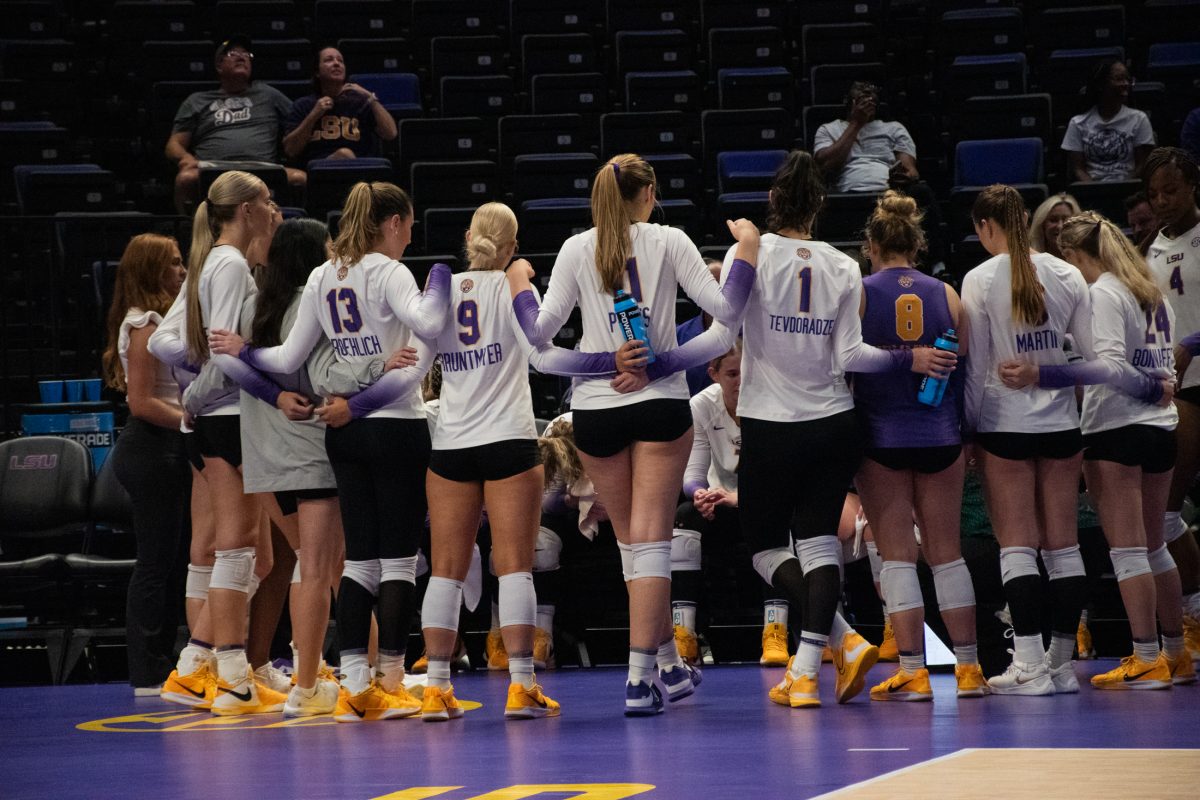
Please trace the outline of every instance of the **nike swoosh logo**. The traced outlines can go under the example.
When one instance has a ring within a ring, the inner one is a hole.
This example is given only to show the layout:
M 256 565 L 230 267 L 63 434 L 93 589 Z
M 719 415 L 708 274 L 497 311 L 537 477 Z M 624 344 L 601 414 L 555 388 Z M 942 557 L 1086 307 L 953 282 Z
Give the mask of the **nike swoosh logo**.
M 713 430 L 724 430 L 724 426 L 714 426 Z
M 181 684 L 178 685 L 190 694 L 197 698 L 202 699 L 205 697 L 206 692 L 203 690 L 199 691 L 193 690 L 186 686 Z
M 1136 675 L 1129 676 L 1125 676 L 1124 681 L 1128 682 L 1136 680 L 1148 674 L 1153 671 L 1153 668 Z
M 242 692 L 237 692 L 230 688 L 218 687 L 219 690 L 229 694 L 243 702 L 250 702 L 252 699 L 252 694 L 250 688 Z
M 900 684 L 893 686 L 888 686 L 888 692 L 893 693 L 903 688 L 911 683 L 912 679 L 909 679 Z
M 365 718 L 366 709 L 360 710 L 351 703 L 347 703 L 350 707 L 359 718 Z
M 1025 679 L 1017 678 L 1015 682 L 1019 685 L 1024 685 L 1029 683 L 1038 679 L 1039 676 L 1034 676 L 1036 677 Z

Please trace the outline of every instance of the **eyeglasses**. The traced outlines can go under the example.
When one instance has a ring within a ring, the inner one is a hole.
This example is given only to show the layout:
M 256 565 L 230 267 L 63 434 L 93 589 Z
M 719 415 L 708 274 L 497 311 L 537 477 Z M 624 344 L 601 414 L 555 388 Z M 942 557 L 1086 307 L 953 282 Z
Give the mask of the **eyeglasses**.
M 231 50 L 226 51 L 223 57 L 226 58 L 236 58 L 240 57 L 252 61 L 254 58 L 254 54 L 245 50 L 239 49 Z

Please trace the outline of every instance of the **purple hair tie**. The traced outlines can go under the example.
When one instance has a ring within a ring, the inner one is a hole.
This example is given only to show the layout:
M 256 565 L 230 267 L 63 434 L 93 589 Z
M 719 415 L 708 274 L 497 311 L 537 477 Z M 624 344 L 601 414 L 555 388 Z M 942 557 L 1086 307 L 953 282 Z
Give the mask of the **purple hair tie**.
M 620 171 L 619 166 L 617 162 L 613 162 L 612 166 L 616 181 L 619 181 L 620 177 Z

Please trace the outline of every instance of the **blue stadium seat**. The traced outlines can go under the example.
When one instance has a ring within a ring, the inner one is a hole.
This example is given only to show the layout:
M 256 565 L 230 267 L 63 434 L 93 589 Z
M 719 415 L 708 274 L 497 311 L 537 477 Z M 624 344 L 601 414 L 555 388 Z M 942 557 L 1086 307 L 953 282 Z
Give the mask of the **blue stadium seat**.
M 1042 182 L 1043 172 L 1043 153 L 1044 143 L 1039 139 L 1028 137 L 1012 139 L 960 141 L 955 148 L 954 187 L 974 186 L 979 187 L 997 183 L 1014 184 L 1033 184 Z
M 337 47 L 341 51 L 348 68 L 368 73 L 403 72 L 412 71 L 407 40 L 398 38 L 345 38 L 337 40 Z
M 1119 5 L 1098 4 L 1089 6 L 1045 9 L 1039 15 L 1034 29 L 1038 32 L 1037 41 L 1037 52 L 1046 55 L 1056 49 L 1076 49 L 1119 46 L 1125 45 L 1125 8 Z
M 970 97 L 984 95 L 1008 95 L 1025 93 L 1027 86 L 1027 71 L 1024 53 L 1013 54 L 962 56 L 956 57 L 946 72 L 945 94 L 948 101 L 954 103 Z
M 511 173 L 514 159 L 520 155 L 543 154 L 558 154 L 588 152 L 592 149 L 592 140 L 584 126 L 582 116 L 578 114 L 557 114 L 553 115 L 508 115 L 499 120 L 498 154 L 501 169 Z
M 91 212 L 112 210 L 117 205 L 116 175 L 93 164 L 40 164 L 15 166 L 13 170 L 19 213 L 27 215 L 46 215 L 64 212 Z
M 286 39 L 304 37 L 304 24 L 293 0 L 219 0 L 215 5 L 214 29 L 218 32 L 237 32 L 247 35 L 254 41 L 279 38 Z M 322 31 L 325 35 L 331 32 Z
M 515 112 L 516 95 L 512 77 L 506 75 L 486 76 L 454 76 L 442 77 L 439 82 L 440 112 L 443 117 L 473 116 L 488 117 L 498 117 Z
M 1145 73 L 1147 78 L 1164 83 L 1171 90 L 1185 91 L 1191 89 L 1193 82 L 1200 74 L 1200 29 L 1196 33 L 1196 41 L 1159 43 L 1150 46 L 1147 59 Z
M 521 38 L 520 46 L 524 85 L 528 87 L 533 76 L 540 74 L 563 74 L 596 72 L 598 68 L 595 45 L 590 34 L 584 33 L 568 34 L 529 34 Z
M 477 206 L 501 198 L 497 166 L 494 161 L 486 160 L 415 162 L 410 166 L 409 183 L 414 201 L 425 207 L 443 207 L 473 204 Z
M 548 114 L 577 113 L 591 117 L 601 114 L 609 108 L 608 84 L 604 75 L 600 73 L 550 74 L 534 76 L 531 88 L 531 110 L 533 114 Z
M 784 109 L 767 108 L 765 109 L 708 110 L 701 113 L 702 167 L 708 175 L 715 169 L 717 153 L 734 150 L 788 150 L 792 148 L 794 136 L 792 115 Z
M 341 210 L 351 187 L 358 182 L 392 181 L 394 173 L 390 161 L 382 158 L 360 158 L 356 159 L 319 159 L 308 162 L 305 207 L 311 215 L 319 219 L 334 210 Z
M 563 153 L 559 154 L 534 154 L 517 156 L 514 161 L 512 191 L 514 200 L 518 202 L 551 198 L 590 198 L 592 179 L 599 167 L 599 161 L 593 153 Z
M 522 202 L 518 211 L 520 238 L 523 247 L 528 250 L 539 251 L 557 251 L 564 241 L 571 236 L 584 231 L 592 226 L 591 219 L 590 200 L 582 198 L 562 198 Z
M 696 159 L 691 155 L 679 153 L 669 154 L 646 154 L 642 157 L 654 169 L 659 195 L 665 199 L 686 199 L 699 200 L 703 192 L 702 176 Z
M 348 38 L 389 38 L 397 35 L 400 28 L 396 5 L 388 0 L 316 0 L 314 5 L 313 30 L 323 38 L 331 39 Z
M 698 73 L 689 70 L 656 72 L 630 72 L 625 74 L 625 109 L 632 112 L 667 111 L 696 112 L 703 101 L 703 87 Z
M 268 81 L 280 80 L 298 80 L 311 79 L 314 69 L 315 59 L 312 44 L 308 39 L 290 39 L 266 40 L 254 43 L 254 79 Z
M 410 73 L 367 73 L 351 75 L 350 81 L 359 84 L 369 91 L 375 93 L 383 107 L 397 119 L 407 117 L 418 116 L 422 114 L 421 92 L 418 76 Z
M 795 82 L 791 73 L 784 66 L 758 69 L 721 69 L 718 74 L 718 106 L 722 109 L 779 107 L 795 112 Z
M 759 151 L 726 151 L 718 154 L 717 159 L 718 192 L 722 194 L 753 191 L 764 191 L 769 189 L 774 175 L 787 156 L 787 150 L 763 150 Z
M 600 147 L 601 157 L 606 159 L 621 153 L 691 153 L 697 129 L 695 115 L 675 111 L 640 113 L 614 112 L 601 116 L 601 138 Z
M 876 24 L 864 23 L 804 25 L 802 29 L 802 46 L 803 64 L 808 67 L 824 64 L 848 64 L 879 62 L 884 54 L 882 38 Z
M 465 232 L 469 229 L 476 206 L 464 207 L 429 208 L 424 211 L 422 218 L 424 252 L 428 254 L 455 253 L 461 252 L 464 248 Z
M 782 30 L 776 27 L 738 27 L 734 28 L 714 28 L 709 30 L 707 36 L 709 75 L 715 77 L 724 69 L 756 69 L 782 67 L 786 62 L 785 45 Z
M 411 118 L 400 120 L 398 140 L 399 153 L 398 174 L 403 178 L 407 178 L 409 165 L 417 161 L 432 161 L 454 159 L 481 159 L 487 156 L 490 138 L 484 120 L 478 117 L 461 117 L 457 118 Z
M 478 36 L 446 36 L 433 38 L 431 45 L 430 75 L 435 85 L 444 76 L 491 75 L 504 73 L 507 60 L 504 40 L 499 36 L 482 35 Z
M 626 29 L 617 33 L 615 38 L 617 75 L 622 76 L 630 72 L 675 71 L 694 69 L 694 44 L 685 32 L 677 29 L 659 30 L 648 30 Z
M 1021 10 L 1014 8 L 973 8 L 943 13 L 937 33 L 940 55 L 946 60 L 965 55 L 991 55 L 1022 52 L 1024 47 L 1024 22 Z

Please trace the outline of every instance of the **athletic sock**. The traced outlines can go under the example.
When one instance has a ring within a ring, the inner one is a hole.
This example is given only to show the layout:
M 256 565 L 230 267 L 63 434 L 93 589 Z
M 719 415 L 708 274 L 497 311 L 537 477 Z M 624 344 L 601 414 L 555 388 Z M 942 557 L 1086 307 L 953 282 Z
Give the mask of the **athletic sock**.
M 832 645 L 840 648 L 842 644 L 844 636 L 849 633 L 855 633 L 854 629 L 847 622 L 840 612 L 835 612 L 832 623 L 830 632 L 829 641 Z
M 1162 649 L 1169 658 L 1176 659 L 1183 655 L 1186 651 L 1185 639 L 1183 635 L 1168 635 L 1164 633 L 1162 637 Z
M 537 604 L 536 609 L 536 627 L 548 633 L 553 633 L 553 625 L 556 607 L 552 605 Z
M 806 675 L 816 676 L 820 667 L 822 652 L 829 642 L 829 637 L 809 631 L 802 631 L 799 646 L 792 661 L 792 665 L 789 674 L 793 679 Z
M 526 689 L 532 688 L 535 683 L 534 667 L 532 655 L 525 657 L 510 657 L 509 662 L 510 680 L 514 683 L 519 683 Z
M 398 686 L 402 685 L 405 672 L 405 652 L 387 652 L 379 650 L 378 671 L 380 675 L 380 684 L 385 691 L 394 692 Z
M 372 674 L 367 655 L 365 651 L 352 652 L 342 651 L 340 655 L 340 670 L 343 676 L 341 684 L 352 695 L 356 695 L 366 690 L 371 684 Z
M 652 674 L 656 666 L 656 652 L 632 647 L 629 652 L 628 683 L 634 683 L 643 682 L 650 683 Z
M 925 656 L 923 651 L 910 652 L 904 651 L 899 651 L 899 662 L 901 669 L 909 673 L 913 673 L 925 667 Z
M 786 601 L 778 600 L 768 601 L 764 603 L 764 627 L 773 624 L 780 624 L 786 629 L 788 625 L 788 618 L 789 606 Z
M 190 675 L 203 666 L 212 664 L 215 660 L 215 654 L 211 644 L 192 639 L 187 644 L 180 653 L 177 665 L 177 671 L 180 676 Z
M 1057 668 L 1072 660 L 1072 656 L 1076 643 L 1075 634 L 1066 635 L 1056 631 L 1052 633 L 1048 652 L 1050 668 Z
M 1030 635 L 1017 635 L 1013 636 L 1014 644 L 1014 660 L 1027 664 L 1039 664 L 1045 661 L 1046 654 L 1043 644 L 1041 634 L 1034 634 Z
M 673 634 L 657 647 L 656 658 L 657 667 L 661 670 L 667 670 L 682 664 Z
M 695 633 L 696 627 L 696 607 L 695 603 L 688 601 L 674 601 L 672 605 L 673 624 L 684 628 L 690 633 Z
M 451 676 L 449 659 L 429 657 L 426 677 L 428 686 L 440 689 L 444 691 L 451 687 L 450 676 Z
M 238 645 L 218 649 L 216 655 L 219 679 L 232 686 L 236 686 L 246 679 L 246 675 L 249 669 L 249 664 L 246 657 L 244 646 Z
M 1157 660 L 1159 652 L 1159 645 L 1157 639 L 1146 641 L 1141 641 L 1134 639 L 1133 644 L 1134 654 L 1142 661 L 1148 663 L 1153 663 Z
M 1200 618 L 1200 592 L 1183 595 L 1183 609 L 1186 614 L 1195 618 Z
M 953 650 L 957 663 L 964 665 L 971 665 L 979 663 L 978 656 L 978 646 L 976 642 L 968 645 L 954 645 Z
M 1089 618 L 1089 612 L 1087 608 L 1081 609 L 1080 618 L 1080 625 L 1086 626 L 1088 622 Z

